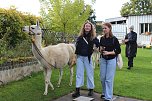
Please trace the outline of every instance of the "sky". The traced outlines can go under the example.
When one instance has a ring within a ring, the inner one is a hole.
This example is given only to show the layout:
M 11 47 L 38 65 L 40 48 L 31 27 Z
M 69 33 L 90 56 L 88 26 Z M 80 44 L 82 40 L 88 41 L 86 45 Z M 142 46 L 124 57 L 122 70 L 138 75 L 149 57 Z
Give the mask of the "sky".
M 96 0 L 96 2 L 93 6 L 92 4 L 93 8 L 94 9 L 95 9 L 96 20 L 99 21 L 105 21 L 105 19 L 118 17 L 122 17 L 120 15 L 120 11 L 123 4 L 130 1 L 131 0 Z M 29 12 L 32 14 L 39 16 L 40 6 L 39 0 L 0 0 L 0 8 L 7 8 L 7 9 L 12 5 L 14 5 L 17 9 L 18 11 Z M 90 3 L 91 0 L 84 0 L 87 2 L 85 3 Z

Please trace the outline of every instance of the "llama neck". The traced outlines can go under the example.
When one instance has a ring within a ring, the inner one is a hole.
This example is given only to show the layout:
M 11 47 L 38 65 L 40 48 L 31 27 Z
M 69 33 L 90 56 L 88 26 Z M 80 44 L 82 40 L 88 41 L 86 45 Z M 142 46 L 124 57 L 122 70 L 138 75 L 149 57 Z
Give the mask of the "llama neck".
M 42 44 L 41 46 L 42 39 L 41 35 L 39 36 L 35 36 L 35 43 L 38 49 L 41 50 L 42 48 Z

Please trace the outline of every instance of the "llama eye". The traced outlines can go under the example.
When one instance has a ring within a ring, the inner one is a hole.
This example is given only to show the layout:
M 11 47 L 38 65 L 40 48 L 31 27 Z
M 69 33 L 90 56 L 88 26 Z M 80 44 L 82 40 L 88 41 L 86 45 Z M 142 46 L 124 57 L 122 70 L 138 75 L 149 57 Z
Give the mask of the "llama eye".
M 31 29 L 36 29 L 33 27 L 31 27 Z

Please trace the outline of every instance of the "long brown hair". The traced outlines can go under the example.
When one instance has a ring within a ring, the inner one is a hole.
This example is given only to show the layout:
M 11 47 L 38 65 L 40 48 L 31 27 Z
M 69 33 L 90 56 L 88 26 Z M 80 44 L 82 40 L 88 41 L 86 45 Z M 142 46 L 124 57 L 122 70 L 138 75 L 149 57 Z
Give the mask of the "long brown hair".
M 107 22 L 106 22 L 102 24 L 102 26 L 106 26 L 110 29 L 109 36 L 109 37 L 113 37 L 112 28 L 112 27 L 111 23 Z M 106 34 L 102 35 L 105 37 L 106 37 Z
M 84 36 L 85 30 L 84 28 L 86 24 L 90 24 L 91 25 L 91 29 L 89 33 L 91 34 L 91 39 L 90 37 L 91 40 L 95 38 L 96 34 L 94 25 L 89 21 L 87 20 L 83 25 L 81 28 L 80 33 L 79 31 L 79 36 L 82 37 Z

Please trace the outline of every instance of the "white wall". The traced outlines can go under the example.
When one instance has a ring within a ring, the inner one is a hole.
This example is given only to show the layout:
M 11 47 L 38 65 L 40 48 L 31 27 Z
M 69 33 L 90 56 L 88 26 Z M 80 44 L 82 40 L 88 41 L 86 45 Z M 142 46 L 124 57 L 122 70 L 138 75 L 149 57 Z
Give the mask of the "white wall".
M 112 33 L 120 40 L 124 39 L 124 38 L 126 34 L 126 23 L 117 24 L 117 21 L 124 21 L 127 19 L 124 17 L 118 17 L 114 18 L 110 18 L 105 20 L 105 22 L 113 22 L 114 23 L 115 21 L 115 24 L 112 24 Z
M 134 25 L 134 31 L 137 32 L 138 36 L 137 39 L 137 43 L 140 44 L 145 41 L 146 43 L 149 42 L 150 42 L 150 37 L 151 39 L 152 35 L 141 35 L 140 30 L 140 23 L 152 23 L 152 15 L 144 15 L 140 16 L 129 16 L 127 20 L 127 29 L 130 25 Z
M 115 36 L 120 40 L 124 39 L 124 38 L 126 34 L 126 24 L 113 24 L 112 27 L 112 31 Z

